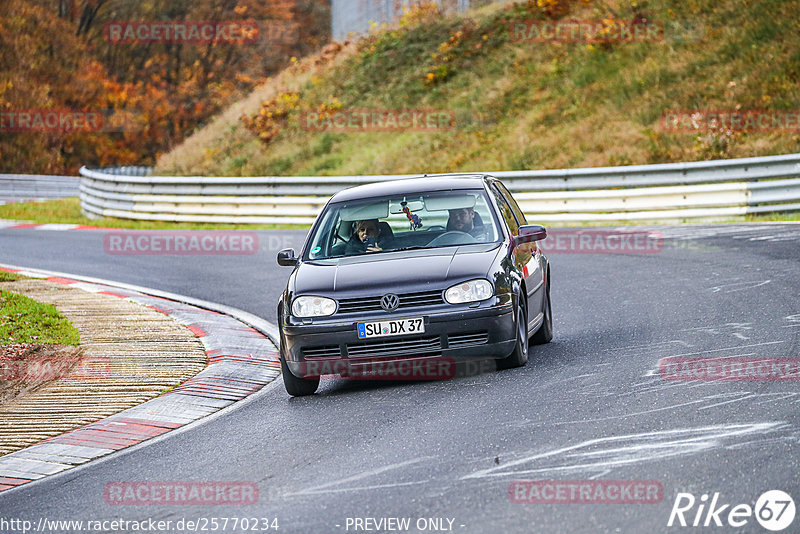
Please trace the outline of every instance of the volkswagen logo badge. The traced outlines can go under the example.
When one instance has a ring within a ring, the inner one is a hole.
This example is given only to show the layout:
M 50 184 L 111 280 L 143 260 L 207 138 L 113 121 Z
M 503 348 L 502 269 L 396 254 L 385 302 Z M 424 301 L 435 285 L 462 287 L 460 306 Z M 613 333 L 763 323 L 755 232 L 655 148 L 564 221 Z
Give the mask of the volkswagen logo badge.
M 380 302 L 383 309 L 390 312 L 395 310 L 399 307 L 400 300 L 398 296 L 394 294 L 387 294 L 382 297 Z

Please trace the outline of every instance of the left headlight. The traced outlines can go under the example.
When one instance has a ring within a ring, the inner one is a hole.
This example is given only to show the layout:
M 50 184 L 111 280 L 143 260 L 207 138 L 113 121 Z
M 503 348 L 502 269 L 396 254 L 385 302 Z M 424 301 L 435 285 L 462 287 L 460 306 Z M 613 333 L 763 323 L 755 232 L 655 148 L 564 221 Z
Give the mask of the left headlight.
M 300 296 L 295 299 L 292 304 L 292 314 L 297 317 L 304 318 L 324 316 L 329 316 L 334 314 L 337 306 L 335 301 L 328 298 L 316 296 Z
M 457 304 L 482 301 L 491 297 L 494 293 L 493 285 L 488 280 L 482 279 L 476 279 L 457 284 L 447 289 L 445 293 L 445 300 L 451 304 Z

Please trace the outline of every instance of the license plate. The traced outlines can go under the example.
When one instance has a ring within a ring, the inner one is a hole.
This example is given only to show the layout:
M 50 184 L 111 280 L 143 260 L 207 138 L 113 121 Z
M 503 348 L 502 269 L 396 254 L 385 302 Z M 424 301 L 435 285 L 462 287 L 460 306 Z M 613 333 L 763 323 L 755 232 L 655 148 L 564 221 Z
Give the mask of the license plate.
M 423 318 L 411 318 L 407 319 L 393 320 L 375 322 L 361 323 L 357 323 L 358 337 L 361 339 L 423 333 L 425 331 Z

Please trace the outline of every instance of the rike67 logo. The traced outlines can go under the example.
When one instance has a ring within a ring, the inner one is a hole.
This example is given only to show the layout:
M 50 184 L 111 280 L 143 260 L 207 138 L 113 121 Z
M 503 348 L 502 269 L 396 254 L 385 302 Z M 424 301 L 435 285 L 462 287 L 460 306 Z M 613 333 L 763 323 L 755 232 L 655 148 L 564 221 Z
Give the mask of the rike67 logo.
M 776 532 L 785 530 L 793 523 L 796 512 L 795 504 L 792 498 L 788 493 L 778 490 L 771 490 L 763 493 L 757 500 L 754 508 L 747 504 L 732 505 L 723 503 L 720 499 L 720 494 L 715 491 L 709 503 L 709 494 L 703 494 L 698 500 L 692 493 L 678 493 L 670 514 L 667 526 L 692 527 L 726 526 L 737 528 L 750 524 L 754 516 L 756 521 L 765 529 Z M 747 531 L 753 531 L 751 526 Z

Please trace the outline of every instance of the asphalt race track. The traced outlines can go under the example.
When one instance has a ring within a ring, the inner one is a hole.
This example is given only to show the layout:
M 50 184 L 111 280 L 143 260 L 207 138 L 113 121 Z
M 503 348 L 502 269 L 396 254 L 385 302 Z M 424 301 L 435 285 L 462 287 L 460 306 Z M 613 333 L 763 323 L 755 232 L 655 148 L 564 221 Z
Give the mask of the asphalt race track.
M 317 396 L 290 399 L 279 380 L 220 415 L 93 463 L 0 494 L 0 518 L 47 520 L 149 519 L 174 521 L 207 518 L 278 518 L 279 533 L 354 532 L 354 518 L 410 518 L 410 532 L 419 532 L 416 524 L 463 533 L 526 532 L 561 533 L 703 531 L 699 528 L 666 527 L 678 493 L 691 493 L 698 502 L 685 516 L 693 522 L 702 495 L 719 493 L 718 504 L 731 505 L 719 518 L 726 522 L 732 506 L 754 503 L 766 490 L 781 490 L 800 498 L 800 381 L 670 381 L 659 375 L 658 360 L 669 356 L 800 358 L 800 224 L 659 227 L 667 241 L 659 254 L 551 254 L 555 339 L 547 346 L 533 347 L 527 367 L 436 382 L 407 383 L 323 381 Z M 233 306 L 275 321 L 276 302 L 291 269 L 276 266 L 275 253 L 286 246 L 300 247 L 304 232 L 260 232 L 260 252 L 250 256 L 123 256 L 104 253 L 102 231 L 55 231 L 0 230 L 0 262 L 105 278 L 174 292 Z M 110 506 L 103 497 L 106 483 L 122 481 L 244 481 L 258 484 L 258 502 L 247 506 Z M 593 480 L 656 481 L 663 486 L 663 501 L 645 504 L 536 504 L 511 502 L 509 486 L 517 480 Z M 752 516 L 744 526 L 706 529 L 717 532 L 766 532 Z M 786 532 L 800 532 L 800 516 Z

